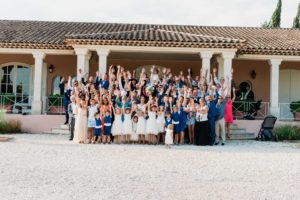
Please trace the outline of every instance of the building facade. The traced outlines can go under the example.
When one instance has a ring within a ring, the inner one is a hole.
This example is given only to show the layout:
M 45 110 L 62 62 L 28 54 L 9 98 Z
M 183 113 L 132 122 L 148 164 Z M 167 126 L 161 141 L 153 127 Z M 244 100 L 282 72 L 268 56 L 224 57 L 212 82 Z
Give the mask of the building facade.
M 179 25 L 124 24 L 106 23 L 47 22 L 39 21 L 24 21 L 0 20 L 0 76 L 1 80 L 0 103 L 2 107 L 9 105 L 12 112 L 19 112 L 18 106 L 30 113 L 36 115 L 55 112 L 55 108 L 60 107 L 49 98 L 59 93 L 58 86 L 61 76 L 66 77 L 71 76 L 76 79 L 79 68 L 93 76 L 97 70 L 104 74 L 110 65 L 120 65 L 130 70 L 137 70 L 143 67 L 154 65 L 171 68 L 174 74 L 191 68 L 195 76 L 199 73 L 201 68 L 210 71 L 216 66 L 219 76 L 228 76 L 234 68 L 233 80 L 237 86 L 243 83 L 250 84 L 256 100 L 262 100 L 263 104 L 262 112 L 266 115 L 270 113 L 276 116 L 290 118 L 289 103 L 300 100 L 300 93 L 298 87 L 300 83 L 300 31 L 295 29 L 268 29 L 248 27 L 218 27 Z

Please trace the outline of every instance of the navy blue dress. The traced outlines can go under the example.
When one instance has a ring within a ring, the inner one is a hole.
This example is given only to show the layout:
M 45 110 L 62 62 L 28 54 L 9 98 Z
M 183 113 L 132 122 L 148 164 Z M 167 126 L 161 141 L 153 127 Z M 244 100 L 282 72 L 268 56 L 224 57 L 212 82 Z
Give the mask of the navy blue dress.
M 111 133 L 111 127 L 112 121 L 111 116 L 105 116 L 104 119 L 104 135 L 109 136 Z
M 102 126 L 102 122 L 100 118 L 99 119 L 95 119 L 94 135 L 95 136 L 100 136 Z
M 181 105 L 179 117 L 180 119 L 180 129 L 181 133 L 183 131 L 185 131 L 187 119 L 187 113 L 184 111 L 182 106 Z
M 171 118 L 172 118 L 172 122 L 174 126 L 174 134 L 176 134 L 180 133 L 181 129 L 180 118 L 180 116 L 178 112 L 173 112 Z
M 172 118 L 168 119 L 166 117 L 165 122 L 165 127 L 167 128 L 169 124 L 172 124 Z

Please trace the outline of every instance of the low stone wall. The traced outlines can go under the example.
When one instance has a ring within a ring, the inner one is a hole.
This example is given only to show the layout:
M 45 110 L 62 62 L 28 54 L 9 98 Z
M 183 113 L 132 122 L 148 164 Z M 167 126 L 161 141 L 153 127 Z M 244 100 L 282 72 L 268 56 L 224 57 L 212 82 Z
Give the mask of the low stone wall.
M 11 114 L 7 114 L 6 117 L 7 120 L 16 119 L 20 120 L 22 123 L 22 131 L 30 133 L 42 133 L 45 131 L 50 131 L 52 127 L 53 128 L 57 127 L 65 121 L 64 115 L 29 115 Z
M 65 120 L 64 115 L 26 115 L 12 114 L 8 114 L 7 116 L 6 114 L 6 119 L 10 120 L 11 119 L 19 119 L 22 123 L 22 129 L 24 132 L 33 133 L 42 133 L 45 131 L 49 131 L 52 129 L 50 128 L 55 128 L 60 127 L 58 126 L 65 122 L 63 121 Z M 235 120 L 234 123 L 235 124 L 240 128 L 244 128 L 247 132 L 251 133 L 255 133 L 256 137 L 263 121 L 264 120 Z M 300 122 L 288 121 L 277 121 L 275 126 L 278 126 L 286 124 L 296 125 L 300 126 Z

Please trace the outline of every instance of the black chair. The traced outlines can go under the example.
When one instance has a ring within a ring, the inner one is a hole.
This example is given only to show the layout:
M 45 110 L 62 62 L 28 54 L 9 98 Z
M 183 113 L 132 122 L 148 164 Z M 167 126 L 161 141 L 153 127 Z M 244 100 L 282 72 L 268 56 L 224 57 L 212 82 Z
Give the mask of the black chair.
M 277 117 L 271 115 L 267 115 L 269 116 L 265 117 L 260 129 L 259 133 L 258 134 L 257 140 L 263 140 L 261 141 L 268 140 L 272 140 L 277 141 L 278 139 L 276 135 L 274 135 L 272 131 L 273 131 L 275 124 L 277 120 Z

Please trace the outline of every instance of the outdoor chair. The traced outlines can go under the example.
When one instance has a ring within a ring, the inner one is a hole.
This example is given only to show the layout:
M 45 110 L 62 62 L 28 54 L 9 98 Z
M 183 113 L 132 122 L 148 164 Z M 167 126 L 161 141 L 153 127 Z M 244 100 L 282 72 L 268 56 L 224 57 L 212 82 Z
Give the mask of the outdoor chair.
M 277 135 L 274 135 L 272 131 L 273 131 L 275 124 L 277 120 L 277 117 L 271 115 L 267 115 L 269 116 L 265 117 L 258 134 L 257 139 L 258 140 L 264 141 L 267 140 L 272 140 L 276 141 L 278 140 Z

